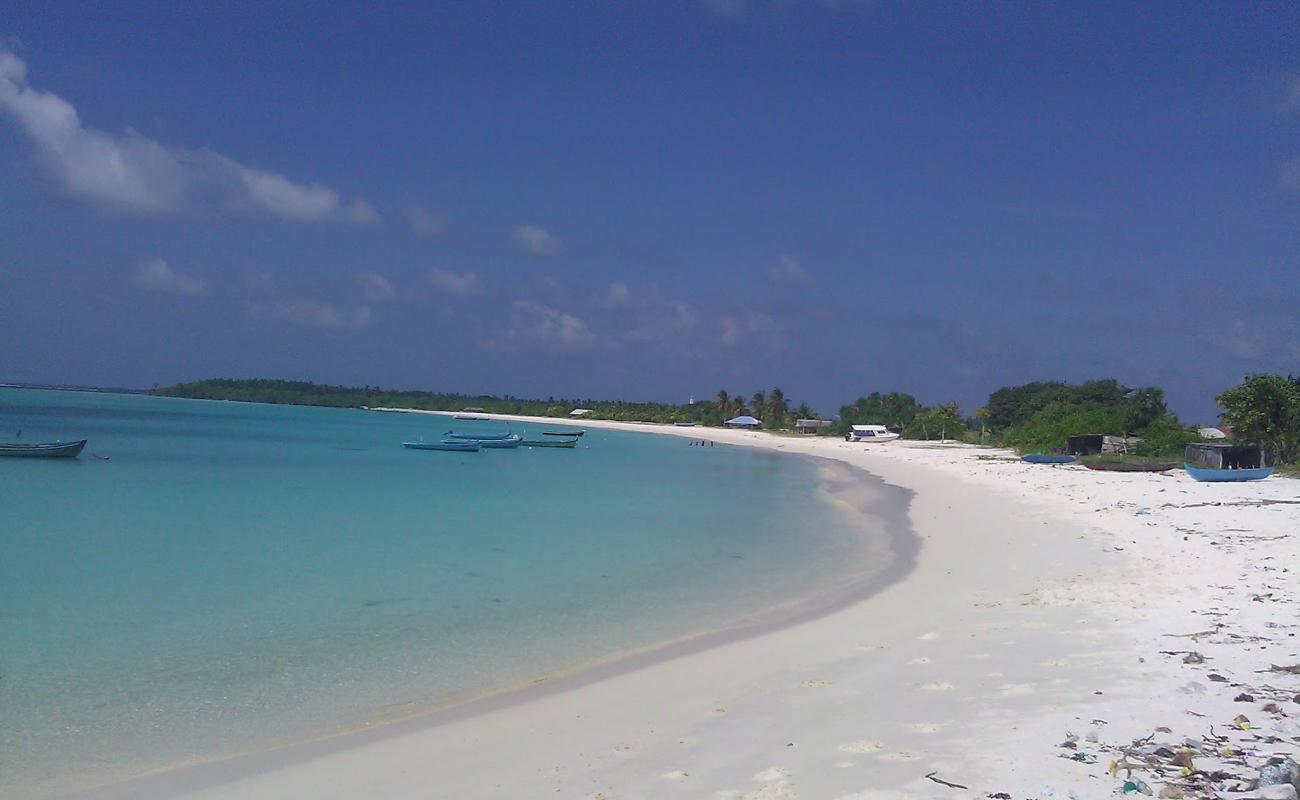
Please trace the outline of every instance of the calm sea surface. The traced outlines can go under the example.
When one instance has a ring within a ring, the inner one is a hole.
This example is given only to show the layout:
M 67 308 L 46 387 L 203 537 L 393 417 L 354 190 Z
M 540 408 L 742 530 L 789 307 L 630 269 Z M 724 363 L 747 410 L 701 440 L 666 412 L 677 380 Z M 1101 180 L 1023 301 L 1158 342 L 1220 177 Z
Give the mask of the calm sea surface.
M 269 747 L 418 711 L 732 624 L 764 608 L 808 595 L 847 558 L 859 554 L 864 521 L 827 500 L 818 463 L 731 447 L 692 447 L 678 438 L 591 429 L 577 450 L 527 449 L 458 453 L 406 451 L 398 443 L 421 436 L 434 441 L 448 428 L 539 433 L 537 426 L 404 414 L 0 388 L 0 440 L 90 439 L 77 462 L 0 459 L 0 797 L 39 797 L 180 764 Z

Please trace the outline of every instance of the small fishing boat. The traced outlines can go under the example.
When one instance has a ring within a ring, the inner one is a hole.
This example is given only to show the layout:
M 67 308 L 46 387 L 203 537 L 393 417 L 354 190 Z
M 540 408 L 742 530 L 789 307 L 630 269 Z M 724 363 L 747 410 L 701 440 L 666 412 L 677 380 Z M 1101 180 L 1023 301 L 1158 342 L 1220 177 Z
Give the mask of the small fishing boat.
M 1253 444 L 1236 445 L 1199 443 L 1186 445 L 1184 467 L 1189 476 L 1200 482 L 1236 482 L 1261 480 L 1272 475 L 1275 469 L 1274 465 L 1266 465 L 1266 458 L 1261 446 Z
M 504 439 L 476 440 L 476 443 L 483 448 L 500 449 L 511 449 L 516 448 L 523 442 L 522 437 L 516 434 L 510 434 L 508 438 Z
M 403 442 L 402 446 L 408 449 L 465 452 L 477 452 L 480 448 L 480 443 L 476 441 L 462 441 L 445 440 L 438 442 Z
M 0 456 L 15 457 L 44 458 L 77 458 L 88 441 L 83 439 L 71 442 L 35 443 L 0 443 Z
M 546 436 L 567 437 L 580 437 L 585 434 L 585 430 L 579 430 L 575 432 L 553 431 L 543 431 L 542 434 Z
M 1021 460 L 1028 463 L 1035 464 L 1067 464 L 1075 461 L 1075 456 L 1065 455 L 1056 455 L 1036 453 L 1022 456 Z
M 524 446 L 531 447 L 566 448 L 571 449 L 575 447 L 578 440 L 574 438 L 565 439 L 533 440 L 524 440 L 520 443 Z
M 448 431 L 445 435 L 445 439 L 473 441 L 502 441 L 516 435 L 508 432 L 503 434 L 475 433 L 460 433 L 453 431 Z
M 1084 459 L 1080 462 L 1090 470 L 1114 472 L 1165 472 L 1179 467 L 1179 463 L 1175 461 L 1137 461 L 1102 459 L 1093 460 Z

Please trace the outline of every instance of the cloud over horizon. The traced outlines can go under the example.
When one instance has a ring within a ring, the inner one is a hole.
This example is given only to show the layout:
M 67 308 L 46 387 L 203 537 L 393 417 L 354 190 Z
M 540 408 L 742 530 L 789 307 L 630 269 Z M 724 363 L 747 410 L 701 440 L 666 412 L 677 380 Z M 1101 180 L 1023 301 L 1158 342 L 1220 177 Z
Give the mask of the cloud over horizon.
M 28 84 L 26 63 L 11 52 L 0 50 L 0 109 L 10 113 L 35 148 L 42 167 L 65 193 L 104 210 L 125 215 L 152 216 L 177 213 L 191 208 L 198 198 L 216 197 L 227 210 L 273 216 L 292 221 L 339 221 L 368 225 L 380 218 L 373 206 L 359 198 L 345 205 L 336 191 L 319 183 L 300 184 L 276 173 L 254 168 L 215 152 L 166 146 L 129 129 L 119 136 L 84 126 L 74 105 L 55 94 L 34 89 Z
M 801 263 L 789 255 L 784 254 L 779 257 L 776 263 L 766 270 L 767 278 L 776 283 L 806 283 L 810 281 L 810 277 L 803 267 Z
M 564 246 L 562 241 L 539 226 L 531 224 L 525 224 L 517 227 L 513 232 L 514 240 L 528 252 L 537 256 L 545 256 L 556 255 L 563 251 Z
M 163 258 L 155 258 L 139 263 L 130 275 L 131 282 L 138 287 L 149 291 L 191 297 L 198 297 L 206 293 L 206 285 L 204 280 L 175 271 Z
M 446 293 L 464 296 L 475 295 L 479 291 L 478 276 L 473 272 L 458 273 L 452 271 L 435 268 L 429 272 L 429 282 L 434 288 Z

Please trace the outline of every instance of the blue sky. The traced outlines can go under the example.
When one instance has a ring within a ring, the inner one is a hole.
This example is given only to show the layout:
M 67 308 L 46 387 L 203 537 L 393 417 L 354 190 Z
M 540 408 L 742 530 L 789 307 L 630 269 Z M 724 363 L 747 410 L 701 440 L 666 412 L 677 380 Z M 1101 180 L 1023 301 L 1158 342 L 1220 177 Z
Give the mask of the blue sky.
M 827 412 L 871 390 L 909 390 L 927 404 L 955 400 L 970 412 L 1000 386 L 1032 380 L 1104 377 L 1164 386 L 1185 417 L 1211 420 L 1214 394 L 1252 371 L 1300 371 L 1300 6 L 1290 4 L 703 2 L 338 5 L 8 4 L 0 20 L 0 380 L 141 386 L 214 376 L 262 376 L 454 391 L 671 400 L 777 386 Z

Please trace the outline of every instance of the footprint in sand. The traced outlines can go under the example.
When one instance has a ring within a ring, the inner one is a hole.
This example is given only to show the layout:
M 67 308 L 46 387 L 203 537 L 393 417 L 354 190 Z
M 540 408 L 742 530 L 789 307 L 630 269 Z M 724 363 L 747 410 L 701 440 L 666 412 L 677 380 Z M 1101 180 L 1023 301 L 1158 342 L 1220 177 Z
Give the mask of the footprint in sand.
M 803 681 L 800 685 L 805 688 L 814 688 L 823 687 L 829 685 L 829 681 L 822 678 L 814 678 Z
M 1053 668 L 1057 668 L 1065 666 L 1067 662 L 1062 659 L 1053 659 L 1049 660 L 1038 662 L 1038 666 Z
M 938 632 L 933 631 L 925 634 L 919 637 L 920 640 L 929 641 L 940 639 L 942 635 Z
M 1002 694 L 1008 696 L 1022 696 L 1032 694 L 1036 692 L 1036 688 L 1034 684 L 1030 683 L 1008 683 L 999 687 L 998 691 Z
M 991 658 L 993 656 L 989 653 L 978 653 L 970 656 L 970 658 L 977 660 L 983 660 Z
M 755 774 L 751 777 L 755 782 L 768 783 L 784 780 L 790 778 L 790 772 L 786 769 L 778 766 L 774 766 Z
M 843 753 L 855 753 L 859 754 L 876 753 L 883 749 L 883 745 L 878 741 L 866 739 L 862 739 L 842 744 L 837 747 L 837 751 Z
M 851 768 L 855 766 L 857 762 L 849 761 L 837 761 L 832 764 L 833 768 L 844 769 Z
M 904 726 L 907 729 L 913 732 L 923 734 L 932 734 L 940 732 L 944 726 L 938 723 L 911 723 Z
M 906 663 L 910 665 L 925 665 L 931 663 L 931 659 L 929 657 L 921 656 L 912 659 Z
M 920 685 L 920 688 L 929 691 L 948 691 L 955 688 L 954 684 L 947 681 L 932 681 Z
M 905 751 L 898 751 L 884 754 L 880 756 L 880 760 L 889 761 L 906 762 L 919 760 L 924 757 L 924 753 L 916 753 Z
M 889 649 L 890 645 L 888 644 L 860 644 L 855 649 L 861 652 L 874 652 Z
M 663 778 L 669 780 L 680 780 L 688 777 L 688 773 L 680 770 L 675 770 L 662 775 Z
M 632 752 L 633 748 L 627 745 L 619 745 L 614 748 L 615 752 L 624 754 Z

